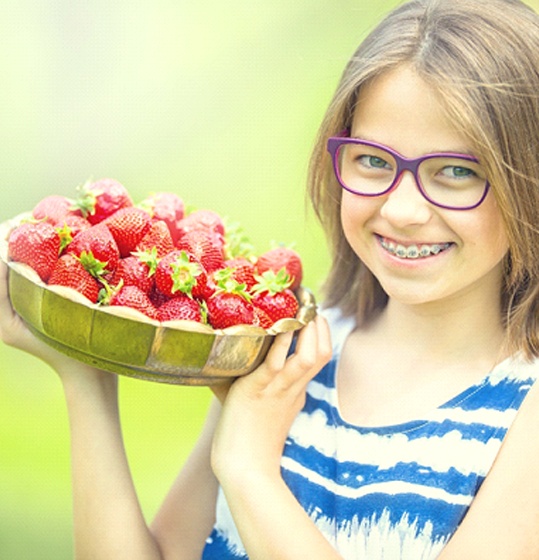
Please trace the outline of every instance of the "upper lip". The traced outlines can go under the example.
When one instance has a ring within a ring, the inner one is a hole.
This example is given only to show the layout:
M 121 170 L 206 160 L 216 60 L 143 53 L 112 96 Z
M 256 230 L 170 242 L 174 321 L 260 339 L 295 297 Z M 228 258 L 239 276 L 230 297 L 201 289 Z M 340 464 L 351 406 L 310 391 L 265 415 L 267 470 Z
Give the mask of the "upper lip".
M 417 245 L 415 246 L 428 245 L 443 245 L 451 242 L 447 241 L 421 241 L 410 239 L 405 240 L 394 238 L 396 237 L 387 236 L 380 234 L 374 234 L 378 237 L 386 242 L 390 242 L 394 243 L 398 245 L 406 246 L 410 246 Z

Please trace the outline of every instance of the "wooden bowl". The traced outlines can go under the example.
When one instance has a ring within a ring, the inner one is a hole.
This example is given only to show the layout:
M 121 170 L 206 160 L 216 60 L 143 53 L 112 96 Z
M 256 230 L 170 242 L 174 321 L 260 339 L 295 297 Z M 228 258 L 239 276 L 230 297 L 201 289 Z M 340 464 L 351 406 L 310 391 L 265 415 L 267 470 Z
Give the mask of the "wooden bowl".
M 171 321 L 162 323 L 151 319 L 131 308 L 93 304 L 73 289 L 57 286 L 49 286 L 43 283 L 35 271 L 25 264 L 9 261 L 7 240 L 9 233 L 23 218 L 19 217 L 0 224 L 0 258 L 9 265 L 9 290 L 12 306 L 35 334 L 51 346 L 80 361 L 110 372 L 140 379 L 173 384 L 203 386 L 250 373 L 263 361 L 276 335 L 280 333 L 299 330 L 317 315 L 315 297 L 308 289 L 301 287 L 296 292 L 300 305 L 296 318 L 278 320 L 269 330 L 249 325 L 240 325 L 220 330 L 193 321 Z

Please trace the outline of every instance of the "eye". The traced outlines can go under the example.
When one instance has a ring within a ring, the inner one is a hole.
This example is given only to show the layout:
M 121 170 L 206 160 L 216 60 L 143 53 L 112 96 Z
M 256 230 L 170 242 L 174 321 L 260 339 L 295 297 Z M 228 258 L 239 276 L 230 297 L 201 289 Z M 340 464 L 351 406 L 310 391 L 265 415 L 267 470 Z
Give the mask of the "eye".
M 467 167 L 454 165 L 449 165 L 451 166 L 446 166 L 441 169 L 440 174 L 448 178 L 453 179 L 467 179 L 472 178 L 478 175 L 471 169 Z
M 382 158 L 377 156 L 371 155 L 362 155 L 357 158 L 359 163 L 365 167 L 369 168 L 378 169 L 390 169 L 391 167 L 388 162 L 387 162 Z

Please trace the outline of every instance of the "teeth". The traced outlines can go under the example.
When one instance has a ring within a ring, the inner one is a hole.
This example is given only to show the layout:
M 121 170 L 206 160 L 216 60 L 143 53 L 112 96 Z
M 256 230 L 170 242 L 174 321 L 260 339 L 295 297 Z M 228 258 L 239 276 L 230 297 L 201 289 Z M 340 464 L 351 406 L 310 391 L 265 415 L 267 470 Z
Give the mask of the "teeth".
M 426 257 L 430 255 L 432 251 L 432 250 L 429 246 L 423 245 L 420 250 L 420 256 L 422 257 Z
M 385 239 L 381 239 L 381 244 L 384 249 L 400 258 L 411 259 L 425 258 L 431 255 L 436 255 L 448 248 L 450 243 L 426 245 L 419 245 L 415 244 L 407 247 L 392 241 L 386 241 Z
M 415 245 L 411 245 L 413 246 L 408 247 L 407 252 L 407 258 L 411 258 L 415 259 L 419 257 L 420 256 L 420 252 L 417 246 Z

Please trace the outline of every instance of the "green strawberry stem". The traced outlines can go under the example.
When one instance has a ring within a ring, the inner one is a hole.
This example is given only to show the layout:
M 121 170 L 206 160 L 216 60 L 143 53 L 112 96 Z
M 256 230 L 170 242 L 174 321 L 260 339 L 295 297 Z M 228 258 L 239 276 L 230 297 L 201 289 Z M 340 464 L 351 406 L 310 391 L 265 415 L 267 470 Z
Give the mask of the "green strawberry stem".
M 147 265 L 148 269 L 148 276 L 150 277 L 155 274 L 159 261 L 157 247 L 153 246 L 150 250 L 135 251 L 130 254 L 137 257 L 139 261 Z
M 74 203 L 72 208 L 77 209 L 81 211 L 84 218 L 86 218 L 90 215 L 95 215 L 95 208 L 97 200 L 97 193 L 94 191 L 89 189 L 89 187 L 92 183 L 89 179 L 83 184 L 76 188 L 80 193 L 78 197 Z
M 101 305 L 109 305 L 111 300 L 122 288 L 124 284 L 124 280 L 121 278 L 117 285 L 113 286 L 103 278 L 99 278 L 102 284 L 102 289 L 100 290 L 97 303 Z
M 61 254 L 68 245 L 72 242 L 73 238 L 72 234 L 72 230 L 66 223 L 61 227 L 57 227 L 56 230 L 60 238 L 60 245 L 59 254 Z
M 296 242 L 294 242 L 286 243 L 281 241 L 271 240 L 270 244 L 270 248 L 273 249 L 283 248 L 288 249 L 295 250 L 296 246 Z
M 190 261 L 189 256 L 186 251 L 181 251 L 180 256 L 175 261 L 171 263 L 173 285 L 172 292 L 180 291 L 192 297 L 192 291 L 197 283 L 197 277 L 201 275 L 203 271 L 201 267 L 198 263 Z
M 215 276 L 216 287 L 217 287 L 215 294 L 226 293 L 238 295 L 240 296 L 250 303 L 251 299 L 251 296 L 248 291 L 246 283 L 240 283 L 232 277 L 233 270 L 226 268 L 217 272 Z
M 255 259 L 255 249 L 239 222 L 235 222 L 228 224 L 225 220 L 225 229 L 226 233 L 225 238 L 225 259 L 231 259 L 239 257 L 243 257 L 249 259 Z
M 102 280 L 105 275 L 110 272 L 106 269 L 107 263 L 99 260 L 95 258 L 92 252 L 82 251 L 79 257 L 78 257 L 81 263 L 85 270 L 98 280 Z
M 254 275 L 257 282 L 253 288 L 253 293 L 258 294 L 265 292 L 268 292 L 271 296 L 284 291 L 292 285 L 292 281 L 285 267 L 283 267 L 276 273 L 270 269 L 266 271 L 261 275 Z

